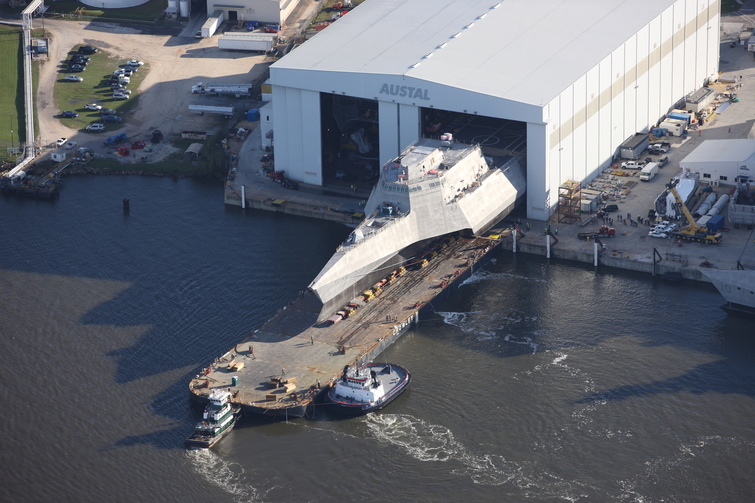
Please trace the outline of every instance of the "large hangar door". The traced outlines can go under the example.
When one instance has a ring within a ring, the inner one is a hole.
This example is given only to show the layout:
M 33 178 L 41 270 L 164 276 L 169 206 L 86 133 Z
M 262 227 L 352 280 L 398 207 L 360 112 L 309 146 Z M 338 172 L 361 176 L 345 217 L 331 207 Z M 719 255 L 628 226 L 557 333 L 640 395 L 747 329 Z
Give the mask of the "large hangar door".
M 323 184 L 333 186 L 343 185 L 360 189 L 368 189 L 377 180 L 379 173 L 379 152 L 378 101 L 369 100 L 340 95 L 321 93 L 321 115 Z

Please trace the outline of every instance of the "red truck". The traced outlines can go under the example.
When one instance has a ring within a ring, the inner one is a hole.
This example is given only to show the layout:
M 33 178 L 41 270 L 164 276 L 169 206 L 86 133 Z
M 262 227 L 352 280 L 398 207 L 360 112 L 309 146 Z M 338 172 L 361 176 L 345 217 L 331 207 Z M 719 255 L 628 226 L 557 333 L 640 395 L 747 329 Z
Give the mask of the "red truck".
M 615 237 L 616 232 L 615 228 L 609 227 L 606 225 L 601 225 L 597 231 L 594 231 L 578 233 L 578 238 L 585 240 L 589 238 L 600 237 Z

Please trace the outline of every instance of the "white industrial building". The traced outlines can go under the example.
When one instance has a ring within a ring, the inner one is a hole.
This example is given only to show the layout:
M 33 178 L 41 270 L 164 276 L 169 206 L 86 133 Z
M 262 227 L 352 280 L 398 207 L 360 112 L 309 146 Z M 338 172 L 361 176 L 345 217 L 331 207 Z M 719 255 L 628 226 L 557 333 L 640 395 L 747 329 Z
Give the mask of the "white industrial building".
M 368 0 L 271 66 L 275 163 L 293 179 L 316 185 L 326 184 L 347 158 L 353 165 L 383 165 L 420 137 L 452 132 L 458 140 L 476 143 L 504 154 L 522 155 L 527 175 L 527 217 L 545 221 L 558 205 L 558 186 L 569 180 L 589 180 L 610 164 L 621 142 L 638 132 L 646 132 L 678 101 L 701 87 L 718 69 L 720 6 L 719 0 L 584 0 L 580 2 L 508 0 Z
M 254 21 L 265 24 L 270 24 L 283 25 L 294 10 L 302 0 L 207 0 L 207 13 L 209 14 L 219 10 L 223 12 L 223 20 L 233 23 L 239 21 Z
M 707 182 L 712 185 L 737 185 L 737 179 L 742 177 L 752 180 L 755 169 L 755 139 L 727 139 L 723 140 L 705 140 L 692 152 L 679 163 L 683 171 L 699 174 L 699 178 L 703 183 Z

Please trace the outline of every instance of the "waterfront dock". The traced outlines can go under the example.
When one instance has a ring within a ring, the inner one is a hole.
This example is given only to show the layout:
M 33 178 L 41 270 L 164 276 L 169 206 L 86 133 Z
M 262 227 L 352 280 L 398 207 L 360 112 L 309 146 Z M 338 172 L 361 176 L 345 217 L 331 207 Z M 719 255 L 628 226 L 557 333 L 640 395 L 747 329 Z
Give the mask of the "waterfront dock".
M 334 324 L 327 322 L 317 323 L 320 306 L 312 292 L 308 291 L 282 309 L 269 320 L 191 380 L 190 389 L 195 398 L 204 401 L 214 389 L 229 389 L 233 396 L 232 402 L 240 405 L 250 412 L 282 418 L 303 416 L 320 392 L 341 376 L 344 367 L 371 361 L 398 338 L 411 324 L 417 321 L 420 311 L 430 306 L 433 299 L 454 288 L 481 266 L 487 253 L 498 243 L 494 240 L 482 237 L 453 236 L 442 239 L 433 245 L 434 254 L 424 267 L 408 264 L 406 273 L 393 279 L 376 297 L 366 302 L 356 292 L 352 303 L 358 307 L 346 318 Z M 399 266 L 384 271 L 388 277 Z

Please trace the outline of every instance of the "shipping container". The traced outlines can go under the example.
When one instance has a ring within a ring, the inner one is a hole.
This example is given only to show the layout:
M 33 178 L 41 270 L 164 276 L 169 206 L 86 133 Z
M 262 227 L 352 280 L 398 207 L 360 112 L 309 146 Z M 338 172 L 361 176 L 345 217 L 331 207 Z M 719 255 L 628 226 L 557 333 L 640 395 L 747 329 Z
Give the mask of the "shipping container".
M 710 218 L 706 224 L 706 227 L 710 233 L 714 233 L 719 231 L 723 227 L 724 223 L 724 219 L 723 215 L 715 215 Z

